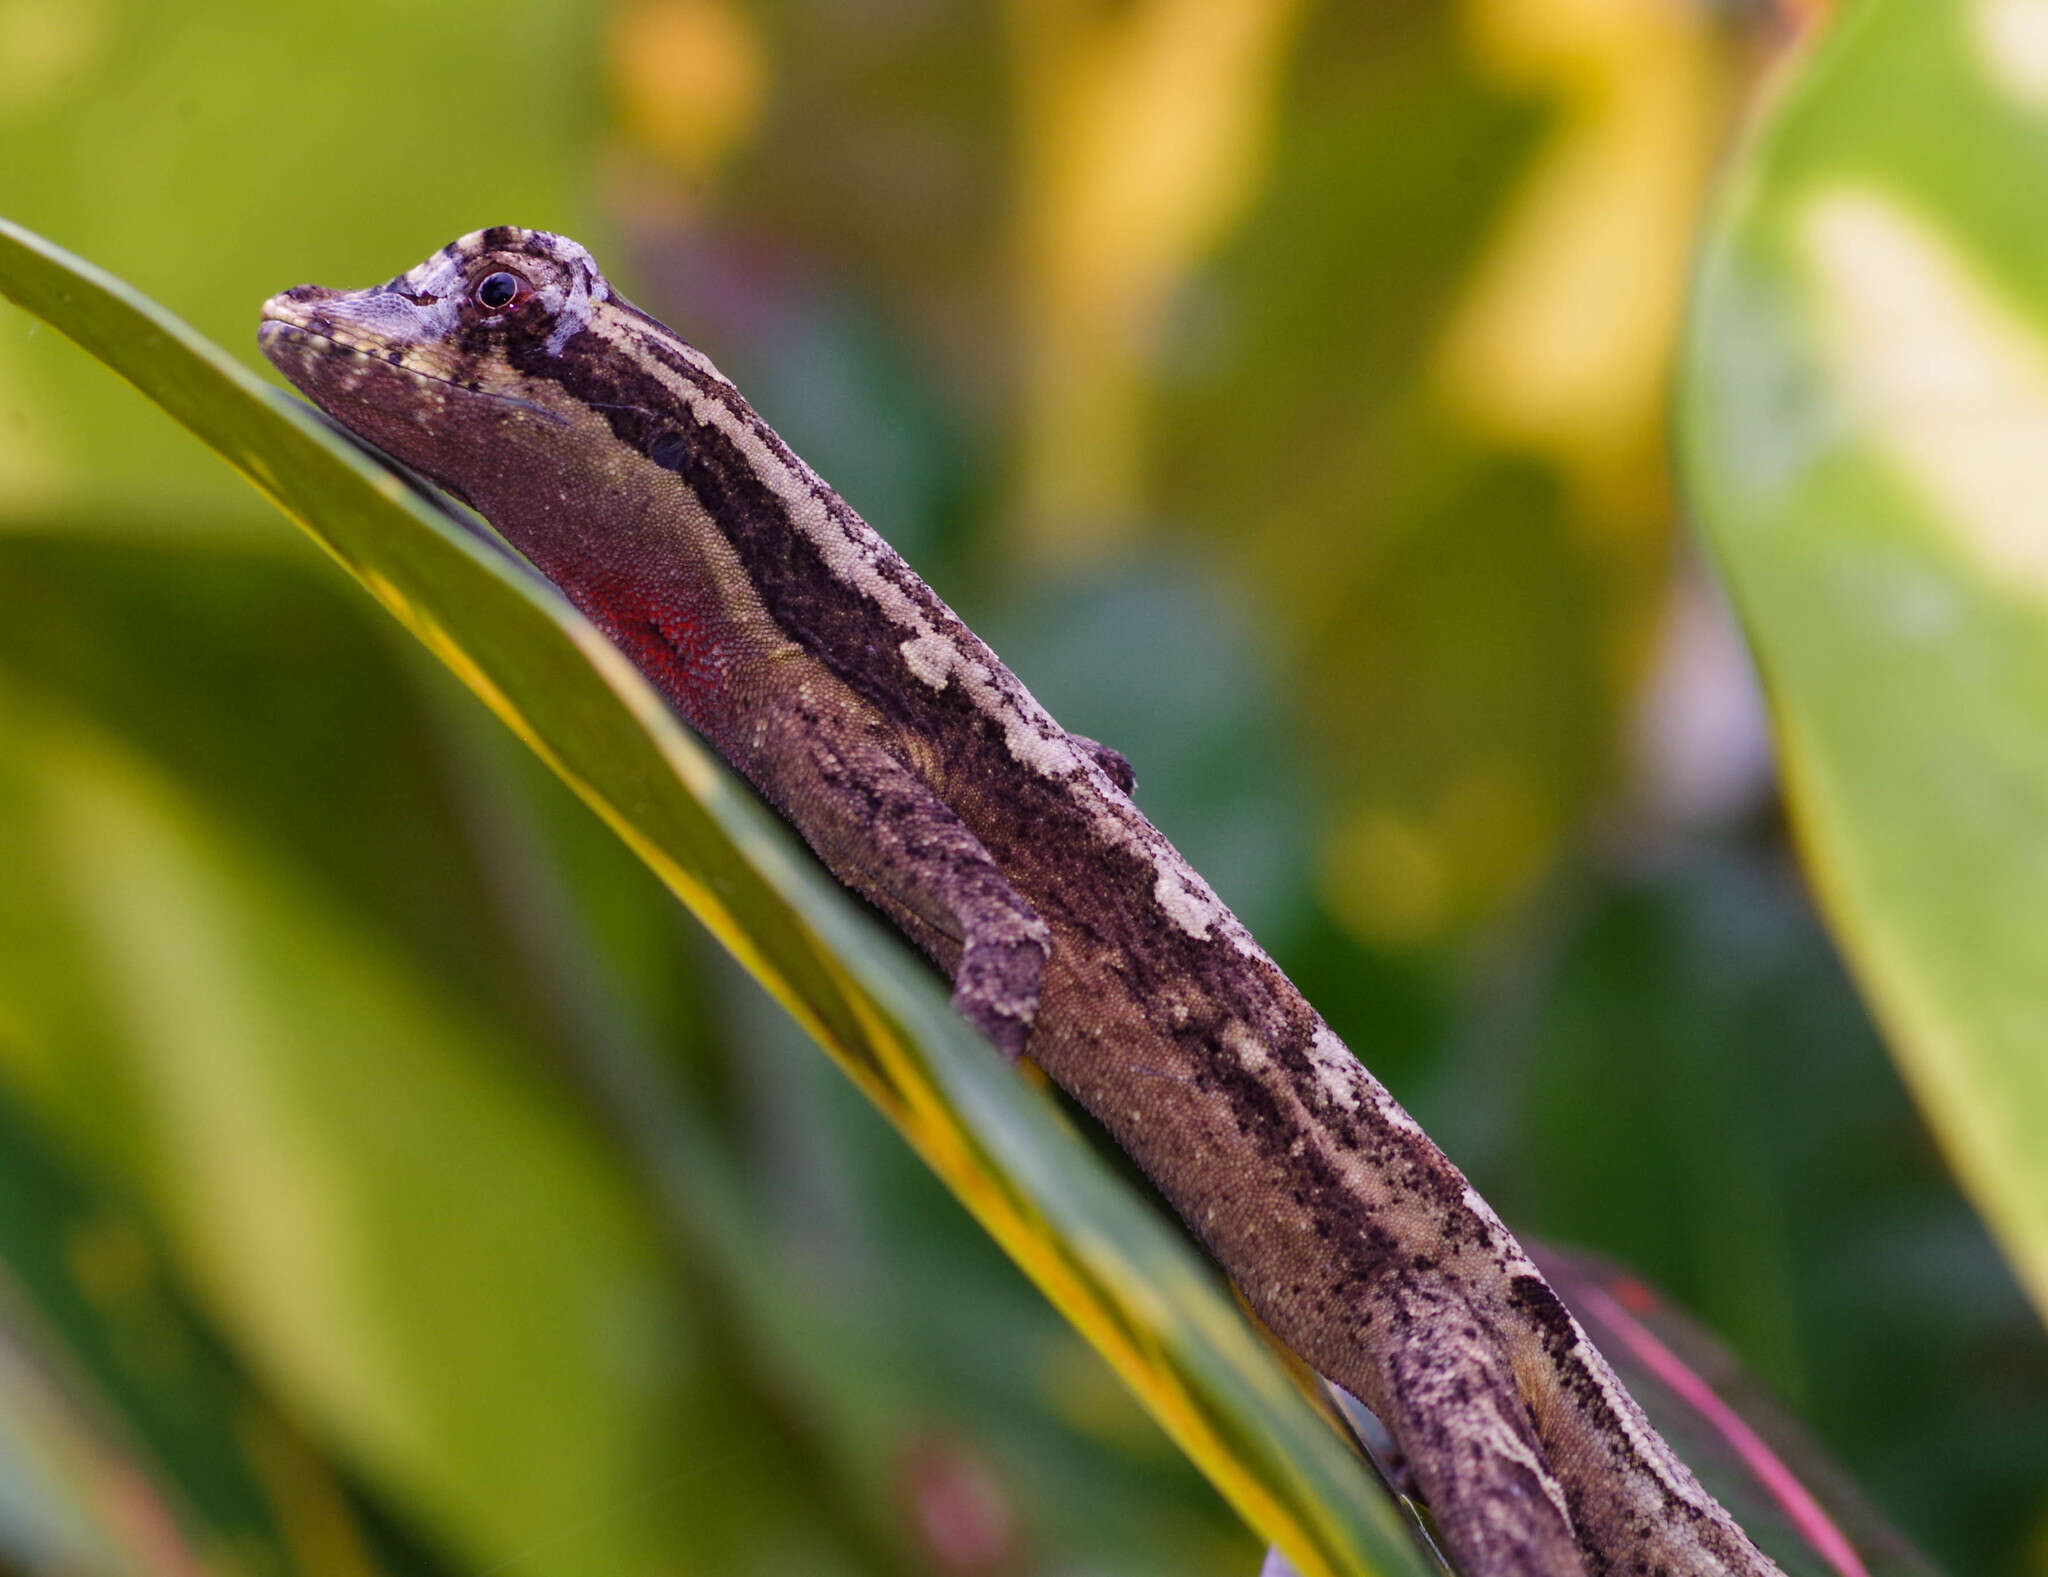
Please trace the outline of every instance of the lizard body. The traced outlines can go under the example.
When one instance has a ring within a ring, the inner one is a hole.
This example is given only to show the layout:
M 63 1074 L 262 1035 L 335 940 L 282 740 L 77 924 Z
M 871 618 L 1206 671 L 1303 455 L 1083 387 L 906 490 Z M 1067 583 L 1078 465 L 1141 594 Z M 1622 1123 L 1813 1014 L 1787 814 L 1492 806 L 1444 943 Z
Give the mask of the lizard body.
M 1156 1182 L 1271 1328 L 1317 1370 L 1359 1395 L 1388 1423 L 1466 1577 L 1561 1577 L 1610 1573 L 1761 1577 L 1777 1572 L 1665 1446 L 1506 1228 L 1135 805 L 1129 768 L 1115 752 L 1066 732 L 875 531 L 794 455 L 701 353 L 618 297 L 579 245 L 546 233 L 499 227 L 465 237 L 385 286 L 350 293 L 299 286 L 266 304 L 260 343 L 279 368 L 334 418 L 469 502 L 633 659 L 679 711 L 786 815 L 834 874 L 893 918 L 950 976 L 957 1008 L 1008 1058 L 1026 1052 L 1109 1130 Z

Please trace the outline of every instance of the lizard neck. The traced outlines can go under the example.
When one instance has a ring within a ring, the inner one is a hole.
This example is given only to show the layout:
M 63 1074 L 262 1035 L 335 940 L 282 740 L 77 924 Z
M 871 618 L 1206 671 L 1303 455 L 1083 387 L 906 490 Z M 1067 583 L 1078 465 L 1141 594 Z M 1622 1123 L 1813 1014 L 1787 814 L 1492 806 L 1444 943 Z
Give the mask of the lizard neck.
M 593 414 L 594 434 L 551 423 L 512 424 L 499 442 L 496 466 L 468 489 L 477 510 L 640 667 L 695 728 L 724 750 L 744 720 L 742 695 L 756 688 L 762 668 L 794 649 L 698 496 L 670 471 L 639 452 L 609 441 L 609 426 Z

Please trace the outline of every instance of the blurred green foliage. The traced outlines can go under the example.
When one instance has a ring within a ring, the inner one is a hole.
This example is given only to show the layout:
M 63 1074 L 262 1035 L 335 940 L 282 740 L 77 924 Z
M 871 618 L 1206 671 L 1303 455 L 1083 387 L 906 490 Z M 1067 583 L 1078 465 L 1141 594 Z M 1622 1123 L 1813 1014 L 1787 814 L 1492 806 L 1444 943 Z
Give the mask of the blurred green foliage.
M 2048 1569 L 2048 1357 L 2038 1324 L 1945 1171 L 1805 905 L 1726 670 L 1673 635 L 1673 524 L 1660 415 L 1699 191 L 1784 21 L 1656 0 L 1016 2 L 633 0 L 304 11 L 233 0 L 0 0 L 0 211 L 99 261 L 230 347 L 250 344 L 257 302 L 286 283 L 380 280 L 472 226 L 510 220 L 578 234 L 633 296 L 701 344 L 992 640 L 1065 722 L 1130 754 L 1146 806 L 1515 1225 L 1607 1250 L 1710 1317 L 1917 1537 L 1958 1571 Z M 161 1570 L 178 1510 L 140 1514 L 126 1462 L 187 1450 L 213 1462 L 235 1570 L 285 1570 L 267 1540 L 319 1570 L 1251 1572 L 1258 1551 L 1217 1498 L 872 1114 L 702 942 L 629 854 L 260 501 L 158 413 L 22 314 L 0 307 L 0 1056 L 35 1220 L 133 1223 L 70 1230 L 72 1291 L 178 1282 L 219 1335 L 182 1337 L 191 1429 L 228 1417 L 216 1446 L 135 1436 L 77 1397 L 123 1394 L 115 1358 L 90 1371 L 16 1316 L 35 1264 L 9 1249 L 0 1554 L 29 1569 Z M 2048 234 L 1979 154 L 1927 139 L 1928 182 L 1996 210 L 2009 260 Z M 738 1224 L 768 1291 L 815 1323 L 777 1343 L 707 1237 Z M 1843 140 L 1908 135 L 1912 80 L 1840 110 Z M 1639 723 L 1644 698 L 1733 719 L 1691 756 Z M 48 1462 L 94 1464 L 73 1502 L 46 1487 Z M 2009 110 L 2001 146 L 2039 147 L 2038 111 Z M 353 1478 L 366 1454 L 407 1465 L 371 1495 Z

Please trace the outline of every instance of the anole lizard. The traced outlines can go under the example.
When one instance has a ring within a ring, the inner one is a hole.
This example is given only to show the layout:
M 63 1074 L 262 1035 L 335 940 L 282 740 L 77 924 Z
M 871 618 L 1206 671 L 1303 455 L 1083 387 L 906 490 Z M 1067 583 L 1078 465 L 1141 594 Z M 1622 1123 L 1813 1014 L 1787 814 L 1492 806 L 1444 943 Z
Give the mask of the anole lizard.
M 1499 1219 L 1132 802 L 1132 771 L 1116 752 L 1065 731 L 877 533 L 791 451 L 700 352 L 618 296 L 578 244 L 544 232 L 501 227 L 465 236 L 386 285 L 349 293 L 302 285 L 267 302 L 259 339 L 266 355 L 330 416 L 472 505 L 633 659 L 684 717 L 782 811 L 837 877 L 882 909 L 949 974 L 956 1008 L 1008 1059 L 1027 1053 L 1116 1137 L 1173 1203 L 1273 1331 L 1316 1369 L 1365 1400 L 1389 1426 L 1466 1577 L 1776 1573 L 1662 1441 Z

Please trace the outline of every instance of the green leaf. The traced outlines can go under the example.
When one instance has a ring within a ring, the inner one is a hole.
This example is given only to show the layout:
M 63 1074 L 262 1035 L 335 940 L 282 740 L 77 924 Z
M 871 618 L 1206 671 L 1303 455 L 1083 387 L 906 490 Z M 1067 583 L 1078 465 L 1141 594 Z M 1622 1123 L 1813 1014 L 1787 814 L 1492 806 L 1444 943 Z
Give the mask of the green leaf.
M 631 667 L 554 593 L 438 513 L 182 325 L 109 278 L 15 227 L 0 223 L 0 289 L 108 362 L 229 460 L 328 549 L 562 775 L 828 1049 L 1063 1313 L 1105 1354 L 1179 1444 L 1255 1527 L 1284 1547 L 1304 1574 L 1422 1571 L 1393 1507 L 1299 1392 L 1198 1261 L 950 1011 L 929 972 L 857 910 L 718 761 L 696 744 Z
M 313 1423 L 393 1499 L 481 1568 L 512 1563 L 535 1573 L 749 1570 L 734 1551 L 776 1543 L 717 1514 L 758 1487 L 731 1405 L 730 1362 L 674 1279 L 635 1177 L 580 1108 L 416 964 L 132 748 L 8 675 L 0 686 L 0 974 L 0 1068 L 45 1116 L 101 1154 L 152 1207 L 185 1277 L 274 1397 Z M 646 1492 L 650 1464 L 688 1464 L 658 1496 Z M 33 1263 L 8 1241 L 7 1265 L 26 1281 Z M 130 1396 L 119 1410 L 133 1428 L 150 1415 Z
M 1686 359 L 1681 420 L 1690 499 L 1723 567 L 1770 691 L 1788 794 L 1810 873 L 1841 945 L 1947 1155 L 2043 1311 L 2048 1311 L 2048 848 L 2048 326 L 2048 220 L 2034 197 L 2048 181 L 2048 85 L 2035 0 L 1876 0 L 1849 8 L 1782 88 L 1734 169 L 1701 267 Z
M 0 1086 L 0 1424 L 0 1459 L 7 1488 L 0 1492 L 0 1547 L 32 1570 L 71 1570 L 169 1577 L 198 1572 L 285 1574 L 431 1570 L 417 1552 L 393 1547 L 381 1520 L 365 1517 L 353 1491 L 249 1383 L 187 1307 L 150 1232 L 132 1208 L 49 1143 L 8 1090 Z

